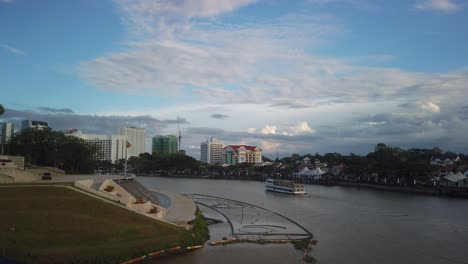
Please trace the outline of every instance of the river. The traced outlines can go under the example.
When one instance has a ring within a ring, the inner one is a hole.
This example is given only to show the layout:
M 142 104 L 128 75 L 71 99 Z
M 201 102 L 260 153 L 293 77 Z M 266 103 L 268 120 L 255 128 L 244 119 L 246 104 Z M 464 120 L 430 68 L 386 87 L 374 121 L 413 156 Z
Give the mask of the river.
M 350 187 L 306 185 L 307 196 L 297 196 L 268 192 L 264 191 L 264 183 L 251 181 L 192 179 L 148 177 L 138 177 L 139 181 L 148 187 L 180 193 L 212 195 L 245 202 L 269 209 L 286 216 L 297 222 L 313 233 L 314 237 L 319 243 L 314 247 L 312 255 L 321 263 L 377 263 L 381 264 L 408 263 L 463 263 L 468 264 L 468 199 L 441 197 L 388 192 Z M 290 245 L 265 245 L 240 244 L 216 247 L 207 246 L 203 249 L 185 255 L 166 258 L 156 262 L 168 264 L 197 263 L 241 263 L 245 264 L 256 263 L 301 263 L 302 252 L 296 250 Z

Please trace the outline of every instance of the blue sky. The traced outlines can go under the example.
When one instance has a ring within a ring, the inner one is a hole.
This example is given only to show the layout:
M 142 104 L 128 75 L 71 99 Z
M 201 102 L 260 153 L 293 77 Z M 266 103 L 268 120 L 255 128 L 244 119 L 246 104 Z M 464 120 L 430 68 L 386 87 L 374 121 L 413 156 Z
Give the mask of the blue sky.
M 17 122 L 23 118 L 42 118 L 57 129 L 76 127 L 86 132 L 115 133 L 121 125 L 136 125 L 145 127 L 149 138 L 154 135 L 176 133 L 176 116 L 182 117 L 183 146 L 191 156 L 199 157 L 199 143 L 214 135 L 226 144 L 241 143 L 259 145 L 271 156 L 278 149 L 280 154 L 325 152 L 366 153 L 379 141 L 402 147 L 427 147 L 438 146 L 448 150 L 467 152 L 468 104 L 465 99 L 468 92 L 468 0 L 416 0 L 394 1 L 346 0 L 263 1 L 259 0 L 160 0 L 52 1 L 0 0 L 0 84 L 2 91 L 0 102 L 10 110 L 1 118 Z

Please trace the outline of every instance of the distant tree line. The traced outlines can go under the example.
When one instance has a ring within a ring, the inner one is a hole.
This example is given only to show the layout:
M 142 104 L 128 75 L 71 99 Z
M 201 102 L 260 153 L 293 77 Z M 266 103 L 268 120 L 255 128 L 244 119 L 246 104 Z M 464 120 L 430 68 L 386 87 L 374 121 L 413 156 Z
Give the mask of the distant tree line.
M 193 158 L 193 157 L 178 153 L 174 154 L 158 154 L 143 153 L 138 156 L 128 158 L 127 164 L 129 172 L 140 174 L 157 174 L 163 172 L 172 172 L 188 170 L 191 171 L 195 171 L 199 169 L 202 163 Z M 121 159 L 115 163 L 111 163 L 110 161 L 105 161 L 97 162 L 96 169 L 101 172 L 105 173 L 112 172 L 120 172 L 124 170 L 125 159 Z
M 338 153 L 329 153 L 322 155 L 317 153 L 314 155 L 309 154 L 302 156 L 295 154 L 279 160 L 297 172 L 298 166 L 297 161 L 301 161 L 304 157 L 309 157 L 312 162 L 317 158 L 320 162 L 332 165 L 345 164 L 345 169 L 341 172 L 346 175 L 363 176 L 376 174 L 380 177 L 393 178 L 401 178 L 411 180 L 426 180 L 432 177 L 432 173 L 437 167 L 430 164 L 431 157 L 441 157 L 453 160 L 458 156 L 459 160 L 457 165 L 468 164 L 468 156 L 462 153 L 444 152 L 440 149 L 436 147 L 431 149 L 404 149 L 387 145 L 383 143 L 379 143 L 374 147 L 373 151 L 363 156 L 352 153 L 349 155 L 342 155 Z
M 24 156 L 26 163 L 42 166 L 51 166 L 59 168 L 69 173 L 89 173 L 93 171 L 95 166 L 95 162 L 92 158 L 96 151 L 95 147 L 88 144 L 83 140 L 76 137 L 66 135 L 62 132 L 54 131 L 50 128 L 41 130 L 29 128 L 15 133 L 10 141 L 6 146 L 6 154 Z

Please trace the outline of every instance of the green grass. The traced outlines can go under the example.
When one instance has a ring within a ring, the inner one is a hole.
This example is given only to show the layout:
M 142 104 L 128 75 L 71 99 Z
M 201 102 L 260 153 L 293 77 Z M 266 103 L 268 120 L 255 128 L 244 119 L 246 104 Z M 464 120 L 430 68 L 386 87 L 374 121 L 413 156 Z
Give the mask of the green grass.
M 14 187 L 0 188 L 0 255 L 6 247 L 6 257 L 28 263 L 115 263 L 144 255 L 151 252 L 172 247 L 182 244 L 192 245 L 205 241 L 206 236 L 202 222 L 198 221 L 193 229 L 188 231 L 184 229 L 145 217 L 124 209 L 66 188 L 48 187 Z
M 316 240 L 309 241 L 311 240 L 309 239 L 303 239 L 299 240 L 294 240 L 291 242 L 297 250 L 306 250 L 310 243 L 311 246 L 313 246 L 317 245 L 318 241 Z
M 210 239 L 209 230 L 208 225 L 205 219 L 201 216 L 201 211 L 197 207 L 196 213 L 197 217 L 195 221 L 194 225 L 190 232 L 190 237 L 186 239 L 188 240 L 191 245 L 200 245 L 204 244 L 204 242 Z

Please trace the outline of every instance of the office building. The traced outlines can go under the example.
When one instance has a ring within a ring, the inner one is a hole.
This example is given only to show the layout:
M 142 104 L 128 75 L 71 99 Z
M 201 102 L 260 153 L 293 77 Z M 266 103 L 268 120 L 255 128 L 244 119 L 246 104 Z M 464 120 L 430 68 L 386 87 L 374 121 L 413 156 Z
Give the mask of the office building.
M 145 153 L 145 129 L 143 128 L 129 127 L 122 127 L 120 130 L 120 134 L 126 136 L 127 136 L 130 146 L 128 149 L 128 157 L 138 156 L 143 153 Z
M 177 153 L 178 151 L 178 141 L 177 136 L 173 135 L 169 135 L 165 136 L 157 136 L 153 137 L 152 142 L 152 153 L 155 154 L 170 154 Z
M 74 129 L 66 131 L 67 135 L 75 136 L 84 140 L 89 144 L 95 146 L 97 150 L 94 155 L 94 159 L 100 161 L 109 161 L 115 164 L 118 160 L 126 158 L 126 148 L 127 136 L 121 135 L 112 135 L 90 134 L 83 134 L 81 131 Z
M 241 163 L 262 163 L 262 149 L 256 146 L 238 145 L 229 145 L 223 148 L 223 163 L 230 165 Z
M 223 144 L 220 143 L 213 137 L 206 141 L 207 142 L 202 142 L 200 148 L 201 152 L 199 153 L 201 154 L 200 158 L 201 162 L 202 162 L 210 164 L 221 164 L 223 161 Z
M 49 128 L 49 126 L 47 122 L 41 121 L 27 120 L 23 120 L 22 123 L 22 128 L 20 129 L 24 129 L 31 128 L 40 130 Z

